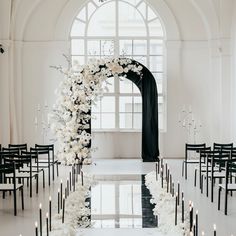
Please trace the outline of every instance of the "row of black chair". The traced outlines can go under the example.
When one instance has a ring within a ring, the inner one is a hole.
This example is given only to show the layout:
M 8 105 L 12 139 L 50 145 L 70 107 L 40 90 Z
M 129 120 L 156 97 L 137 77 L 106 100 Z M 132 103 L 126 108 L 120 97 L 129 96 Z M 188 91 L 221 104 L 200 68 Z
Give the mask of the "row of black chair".
M 234 176 L 236 181 L 236 149 L 233 145 L 233 143 L 225 144 L 214 143 L 212 148 L 210 147 L 206 147 L 206 144 L 186 144 L 185 149 L 185 160 L 183 161 L 182 172 L 182 176 L 185 168 L 185 177 L 187 180 L 187 165 L 192 163 L 199 166 L 195 168 L 194 181 L 194 186 L 196 186 L 197 172 L 199 172 L 199 186 L 201 190 L 201 193 L 203 193 L 203 186 L 204 178 L 206 181 L 206 195 L 208 198 L 209 192 L 208 190 L 209 186 L 209 182 L 210 180 L 211 198 L 211 202 L 215 201 L 214 200 L 214 188 L 216 180 L 220 181 L 219 182 L 218 201 L 218 209 L 220 209 L 221 192 L 223 188 L 225 191 L 225 214 L 227 214 L 228 192 L 236 191 L 236 184 L 232 184 L 232 180 Z M 195 153 L 196 156 L 194 158 L 190 158 L 188 155 L 190 151 Z
M 36 193 L 38 193 L 38 181 L 39 175 L 42 171 L 43 177 L 43 188 L 45 188 L 45 176 L 44 169 L 48 169 L 48 183 L 50 186 L 51 180 L 51 167 L 52 169 L 52 177 L 54 181 L 55 175 L 55 164 L 57 167 L 57 176 L 59 176 L 58 165 L 60 164 L 54 155 L 54 145 L 40 145 L 36 144 L 35 147 L 28 150 L 27 144 L 9 144 L 7 148 L 2 148 L 0 144 L 0 189 L 3 193 L 3 198 L 5 198 L 5 192 L 14 192 L 14 214 L 17 215 L 16 200 L 16 191 L 19 189 L 22 193 L 22 210 L 24 207 L 23 192 L 23 188 L 24 180 L 27 179 L 27 186 L 30 185 L 30 197 L 32 197 L 32 180 L 35 179 L 36 181 Z

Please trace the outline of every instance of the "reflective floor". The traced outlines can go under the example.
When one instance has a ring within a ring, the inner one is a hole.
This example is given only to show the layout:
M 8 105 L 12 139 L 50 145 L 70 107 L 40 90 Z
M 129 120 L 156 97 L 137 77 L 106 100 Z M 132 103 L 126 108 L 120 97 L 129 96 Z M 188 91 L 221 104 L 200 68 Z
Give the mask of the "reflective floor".
M 153 206 L 150 202 L 151 195 L 149 191 L 144 184 L 144 175 L 111 175 L 107 175 L 105 176 L 96 176 L 98 184 L 91 189 L 91 218 L 94 228 L 149 228 L 156 227 L 157 223 L 152 211 Z

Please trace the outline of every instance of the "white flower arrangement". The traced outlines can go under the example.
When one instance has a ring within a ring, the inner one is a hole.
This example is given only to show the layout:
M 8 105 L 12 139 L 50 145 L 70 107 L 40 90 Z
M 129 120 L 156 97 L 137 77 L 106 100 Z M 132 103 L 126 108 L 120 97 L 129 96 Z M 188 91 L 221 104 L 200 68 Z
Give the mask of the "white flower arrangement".
M 156 180 L 156 174 L 155 172 L 151 172 L 145 176 L 145 184 L 149 190 L 153 198 L 149 201 L 153 204 L 155 204 L 155 206 L 153 210 L 154 215 L 158 216 L 158 226 L 157 230 L 164 234 L 165 235 L 185 236 L 189 235 L 189 232 L 185 229 L 187 229 L 187 225 L 190 221 L 187 219 L 187 215 L 186 211 L 184 214 L 185 216 L 185 220 L 183 224 L 181 221 L 181 212 L 177 210 L 178 218 L 177 216 L 178 222 L 179 223 L 175 226 L 174 222 L 175 216 L 175 197 L 172 197 L 172 195 L 166 191 L 167 186 L 166 185 L 166 181 L 164 181 L 163 185 L 163 189 L 161 186 L 161 178 L 159 174 L 158 176 L 158 180 Z
M 91 211 L 89 206 L 89 202 L 87 201 L 90 197 L 91 192 L 90 188 L 96 184 L 96 182 L 92 176 L 88 174 L 84 174 L 83 179 L 84 177 L 84 185 L 81 184 L 81 178 L 79 174 L 78 178 L 78 182 L 76 184 L 75 192 L 71 192 L 65 201 L 65 212 L 64 223 L 62 223 L 62 209 L 60 213 L 61 214 L 57 214 L 52 217 L 52 231 L 50 232 L 50 236 L 75 236 L 79 228 L 86 228 L 91 226 Z M 46 226 L 43 230 L 43 235 L 47 236 L 46 235 Z
M 71 66 L 67 69 L 60 67 L 54 67 L 64 74 L 64 79 L 60 84 L 59 88 L 56 93 L 58 97 L 55 105 L 54 106 L 53 113 L 50 118 L 51 122 L 51 127 L 55 134 L 59 143 L 59 149 L 57 154 L 59 159 L 66 164 L 75 164 L 76 159 L 83 162 L 83 164 L 91 164 L 91 143 L 90 124 L 91 114 L 90 116 L 91 104 L 103 95 L 104 91 L 108 91 L 108 84 L 107 79 L 110 77 L 126 76 L 129 71 L 140 74 L 143 67 L 137 63 L 134 63 L 131 59 L 123 58 L 107 58 L 105 59 L 91 59 L 88 64 Z

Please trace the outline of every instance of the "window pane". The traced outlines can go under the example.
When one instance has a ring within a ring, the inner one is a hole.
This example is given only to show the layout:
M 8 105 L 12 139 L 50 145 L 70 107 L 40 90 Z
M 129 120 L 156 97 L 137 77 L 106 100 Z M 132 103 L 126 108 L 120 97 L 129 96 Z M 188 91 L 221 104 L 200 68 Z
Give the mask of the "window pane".
M 132 113 L 121 113 L 119 117 L 120 119 L 120 128 L 127 128 L 125 129 L 129 128 L 132 128 Z
M 84 65 L 85 63 L 85 61 L 84 56 L 72 56 L 72 66 L 80 65 Z
M 152 20 L 152 19 L 156 18 L 156 15 L 150 7 L 148 7 L 148 20 Z
M 101 109 L 102 107 L 101 111 L 104 112 L 115 112 L 115 97 L 109 96 L 105 97 L 103 97 L 101 101 Z
M 134 45 L 133 52 L 134 55 L 146 55 L 147 53 L 147 41 L 145 40 L 134 40 L 133 45 Z
M 132 40 L 120 40 L 119 43 L 120 43 L 119 47 L 120 49 L 120 55 L 132 55 Z
M 115 2 L 109 2 L 100 7 L 94 14 L 88 26 L 88 35 L 91 36 L 114 36 L 115 34 Z
M 102 127 L 100 128 L 107 129 L 111 129 L 109 128 L 114 129 L 115 127 L 115 113 L 102 113 L 101 116 L 102 121 L 101 119 Z
M 136 129 L 141 129 L 142 127 L 142 113 L 136 113 L 132 114 L 134 115 L 134 123 L 133 128 Z
M 126 3 L 121 2 L 117 2 L 119 3 L 119 35 L 122 36 L 143 36 L 147 34 L 145 24 L 139 12 L 133 7 Z
M 110 184 L 104 184 L 100 187 L 102 187 L 102 199 L 101 197 L 102 203 L 102 214 L 115 214 L 115 186 Z
M 132 82 L 129 80 L 123 77 L 121 77 L 120 84 L 120 93 L 132 93 Z
M 93 112 L 93 117 L 95 118 L 91 119 L 91 125 L 92 129 L 97 129 L 101 128 L 100 123 L 100 114 L 94 114 Z
M 147 16 L 146 15 L 146 4 L 147 3 L 143 2 L 138 6 L 138 9 L 141 13 L 143 16 L 145 20 Z
M 139 89 L 136 85 L 136 84 L 133 83 L 133 93 L 137 93 L 140 94 L 140 90 Z
M 150 40 L 150 54 L 153 55 L 163 55 L 163 41 L 161 40 Z
M 134 112 L 142 112 L 142 99 L 140 95 L 139 97 L 137 96 L 133 98 L 134 100 L 134 105 L 133 103 L 134 108 Z
M 83 55 L 84 53 L 84 40 L 74 39 L 72 39 L 71 42 L 71 54 L 74 55 Z
M 119 106 L 120 110 L 118 111 L 123 112 L 132 112 L 132 97 L 125 96 L 121 96 L 123 97 L 120 97 L 119 103 L 120 107 Z
M 101 55 L 107 55 L 111 56 L 109 55 L 114 55 L 114 41 L 112 40 L 102 40 L 101 43 Z
M 96 104 L 93 105 L 92 106 L 92 113 L 100 112 L 100 100 L 94 103 Z
M 87 45 L 88 49 L 87 48 L 88 52 L 88 55 L 100 55 L 100 41 L 98 40 L 92 40 L 88 41 Z
M 162 26 L 159 19 L 158 19 L 151 21 L 149 24 L 149 32 L 150 36 L 163 36 L 163 31 Z
M 85 32 L 85 24 L 83 22 L 76 20 L 75 20 L 72 26 L 71 31 L 71 36 L 84 36 Z
M 78 18 L 84 21 L 86 20 L 86 7 L 84 7 L 79 13 L 77 16 L 77 18 Z
M 152 72 L 156 72 L 163 71 L 163 57 L 161 56 L 150 56 L 150 69 Z

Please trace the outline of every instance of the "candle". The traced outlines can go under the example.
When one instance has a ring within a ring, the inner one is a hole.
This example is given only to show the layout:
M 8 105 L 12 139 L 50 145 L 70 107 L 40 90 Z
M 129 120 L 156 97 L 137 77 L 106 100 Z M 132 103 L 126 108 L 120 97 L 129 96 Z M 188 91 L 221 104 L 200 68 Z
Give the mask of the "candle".
M 196 223 L 194 219 L 193 224 L 193 235 L 195 236 L 196 228 Z
M 75 168 L 73 164 L 73 190 L 75 193 Z
M 81 172 L 81 179 L 82 187 L 84 185 L 83 172 L 82 170 Z
M 170 194 L 172 194 L 172 175 L 170 173 Z
M 178 198 L 178 194 L 176 191 L 176 195 L 175 208 L 175 225 L 177 225 L 177 208 Z
M 58 187 L 58 215 L 60 212 L 60 189 Z
M 177 189 L 178 193 L 178 207 L 180 203 L 180 184 L 178 180 L 178 191 Z
M 38 236 L 38 224 L 36 220 L 35 225 L 35 236 Z
M 174 197 L 174 183 L 172 183 L 172 197 Z
M 49 236 L 49 222 L 48 218 L 49 216 L 47 212 L 46 215 L 46 232 L 47 234 L 45 235 Z
M 184 197 L 182 197 L 182 223 L 184 223 Z
M 63 189 L 63 182 L 61 178 L 61 182 L 60 189 L 61 187 L 60 194 L 61 192 L 60 198 L 60 202 L 61 208 L 62 210 L 62 203 Z
M 214 236 L 216 236 L 216 224 L 213 225 L 214 231 Z
M 69 178 L 67 178 L 67 196 L 69 196 Z
M 158 175 L 160 171 L 160 159 L 158 162 Z
M 63 195 L 63 203 L 62 216 L 62 223 L 64 223 L 65 207 L 65 195 Z
M 71 172 L 69 173 L 70 183 L 70 192 L 71 190 L 71 181 L 72 183 L 71 178 Z
M 168 166 L 167 175 L 167 193 L 169 190 L 169 181 L 170 171 Z
M 42 236 L 42 205 L 40 202 L 39 208 L 39 212 L 40 226 L 40 236 Z
M 161 185 L 163 189 L 163 169 L 161 167 Z
M 49 196 L 49 229 L 51 232 L 51 196 Z
M 193 209 L 191 204 L 189 213 L 190 215 L 190 231 L 192 229 L 193 223 L 193 213 L 192 215 Z
M 196 212 L 196 236 L 198 236 L 198 209 Z
M 166 162 L 165 167 L 165 171 L 166 179 L 167 181 L 167 171 L 168 167 Z

